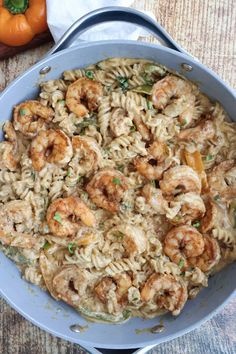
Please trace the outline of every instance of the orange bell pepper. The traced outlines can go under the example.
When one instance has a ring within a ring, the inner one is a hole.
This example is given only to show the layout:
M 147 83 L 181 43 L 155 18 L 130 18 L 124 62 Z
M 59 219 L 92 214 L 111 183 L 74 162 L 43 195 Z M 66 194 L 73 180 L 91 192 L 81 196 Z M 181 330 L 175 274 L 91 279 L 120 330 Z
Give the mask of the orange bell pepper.
M 27 43 L 32 40 L 35 35 L 45 31 L 47 29 L 46 12 L 46 0 L 0 0 L 0 42 L 12 46 L 18 46 L 23 45 Z
M 195 170 L 198 174 L 200 178 L 202 183 L 202 187 L 205 189 L 207 189 L 208 185 L 207 180 L 206 173 L 205 173 L 203 161 L 201 155 L 199 151 L 194 151 L 196 152 L 191 153 L 186 150 L 184 150 L 184 157 L 188 166 Z

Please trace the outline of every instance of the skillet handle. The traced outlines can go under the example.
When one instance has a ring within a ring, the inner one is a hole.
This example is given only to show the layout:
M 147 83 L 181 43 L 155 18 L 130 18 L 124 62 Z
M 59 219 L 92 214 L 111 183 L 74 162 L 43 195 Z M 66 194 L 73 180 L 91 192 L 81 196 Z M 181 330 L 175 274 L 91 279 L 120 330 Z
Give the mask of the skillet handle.
M 82 347 L 85 348 L 88 352 L 90 354 L 146 354 L 156 345 L 152 345 L 139 349 L 126 349 L 120 350 L 110 349 L 106 349 Z
M 162 44 L 172 49 L 187 55 L 190 56 L 190 54 L 183 49 L 179 44 L 175 42 L 172 38 L 160 24 L 145 14 L 132 8 L 120 7 L 105 7 L 93 11 L 87 14 L 81 18 L 76 21 L 65 33 L 62 37 L 52 48 L 46 55 L 49 56 L 62 50 L 70 47 L 74 40 L 87 30 L 96 25 L 101 23 L 108 22 L 116 21 L 127 22 L 143 27 L 162 42 Z

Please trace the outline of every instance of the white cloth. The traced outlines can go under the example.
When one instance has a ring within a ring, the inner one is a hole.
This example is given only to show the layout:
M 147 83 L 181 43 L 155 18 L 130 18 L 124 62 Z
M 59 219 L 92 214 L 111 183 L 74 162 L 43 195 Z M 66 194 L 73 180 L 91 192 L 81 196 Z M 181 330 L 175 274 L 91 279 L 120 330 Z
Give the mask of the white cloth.
M 124 6 L 129 7 L 133 2 L 133 0 L 68 0 L 64 1 L 52 0 L 47 0 L 47 20 L 49 28 L 56 43 L 68 28 L 77 20 L 89 12 L 102 7 L 113 6 Z M 143 29 L 132 24 L 117 22 L 98 25 L 89 30 L 80 37 L 81 40 L 92 41 L 106 39 L 126 39 L 137 40 L 140 35 L 144 36 L 148 34 Z M 148 13 L 151 17 L 156 18 L 153 14 Z

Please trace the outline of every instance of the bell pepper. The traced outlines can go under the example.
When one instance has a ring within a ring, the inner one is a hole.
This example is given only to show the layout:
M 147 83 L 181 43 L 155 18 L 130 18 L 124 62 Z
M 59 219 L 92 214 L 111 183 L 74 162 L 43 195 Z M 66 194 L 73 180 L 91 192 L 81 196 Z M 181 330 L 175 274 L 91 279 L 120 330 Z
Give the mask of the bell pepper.
M 194 151 L 196 152 L 191 153 L 186 150 L 184 150 L 184 157 L 186 161 L 187 165 L 197 172 L 201 180 L 203 189 L 205 189 L 206 190 L 208 186 L 206 174 L 204 168 L 204 166 L 201 155 L 199 151 Z
M 26 44 L 33 39 L 35 35 L 45 31 L 47 29 L 46 12 L 46 0 L 0 0 L 0 42 L 12 46 L 18 46 Z

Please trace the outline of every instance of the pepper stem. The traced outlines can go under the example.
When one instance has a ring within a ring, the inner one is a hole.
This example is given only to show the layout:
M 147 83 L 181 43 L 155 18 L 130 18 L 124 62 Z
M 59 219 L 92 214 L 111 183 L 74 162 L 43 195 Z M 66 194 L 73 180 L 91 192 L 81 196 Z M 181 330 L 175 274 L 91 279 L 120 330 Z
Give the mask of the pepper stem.
M 4 0 L 4 7 L 9 10 L 12 14 L 17 14 L 24 13 L 27 9 L 29 4 L 29 0 Z

